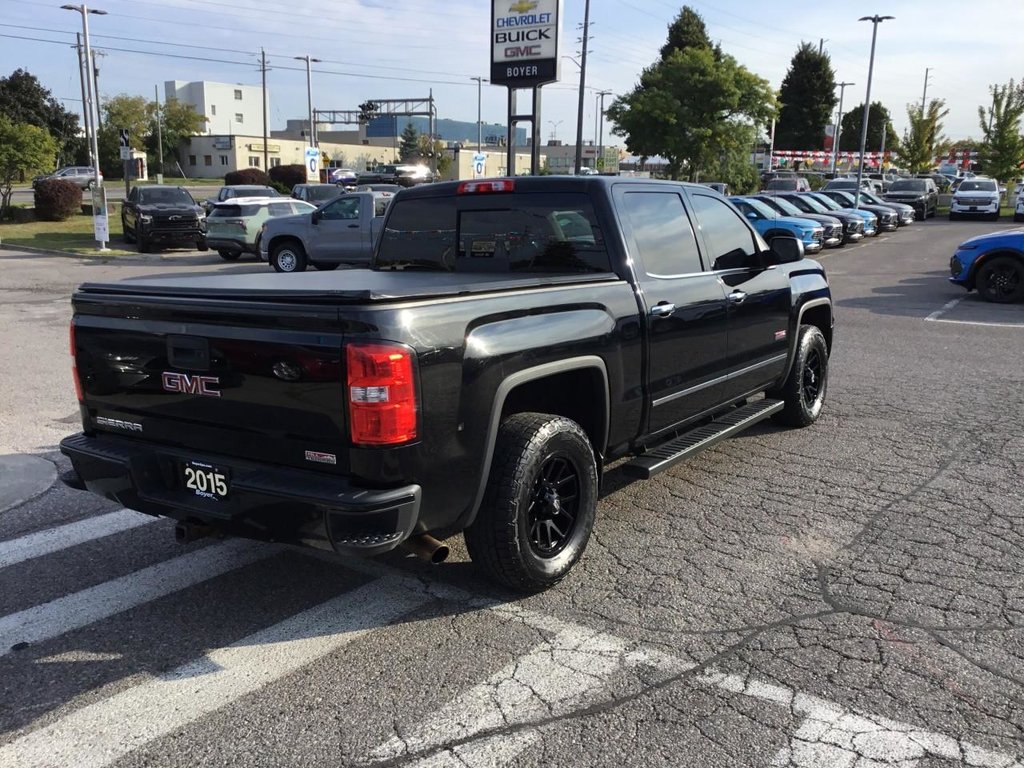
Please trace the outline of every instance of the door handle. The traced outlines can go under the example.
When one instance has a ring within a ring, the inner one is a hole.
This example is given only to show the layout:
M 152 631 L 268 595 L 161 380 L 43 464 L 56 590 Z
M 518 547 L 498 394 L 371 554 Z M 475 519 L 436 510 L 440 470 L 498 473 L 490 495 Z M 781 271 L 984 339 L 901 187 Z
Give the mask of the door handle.
M 675 311 L 675 305 L 667 302 L 662 302 L 650 308 L 650 315 L 656 318 L 662 318 L 671 316 Z
M 359 228 L 359 225 L 357 224 L 350 224 L 346 226 L 349 228 Z
M 748 294 L 742 291 L 737 290 L 728 294 L 728 299 L 731 304 L 741 304 L 747 298 Z

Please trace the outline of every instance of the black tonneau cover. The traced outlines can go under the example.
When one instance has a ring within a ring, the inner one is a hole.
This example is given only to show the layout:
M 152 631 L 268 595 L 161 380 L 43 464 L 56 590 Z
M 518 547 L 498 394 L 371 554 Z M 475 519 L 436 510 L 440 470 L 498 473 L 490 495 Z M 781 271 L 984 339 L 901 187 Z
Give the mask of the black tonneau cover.
M 114 283 L 84 283 L 78 288 L 81 294 L 219 299 L 231 301 L 266 301 L 279 300 L 297 303 L 355 304 L 379 301 L 418 300 L 497 291 L 512 291 L 535 287 L 547 287 L 619 280 L 615 273 L 579 274 L 530 274 L 519 277 L 503 272 L 492 273 L 384 271 L 365 269 L 349 269 L 332 272 L 316 272 L 292 274 L 263 273 L 259 274 L 193 276 L 177 278 L 133 278 Z

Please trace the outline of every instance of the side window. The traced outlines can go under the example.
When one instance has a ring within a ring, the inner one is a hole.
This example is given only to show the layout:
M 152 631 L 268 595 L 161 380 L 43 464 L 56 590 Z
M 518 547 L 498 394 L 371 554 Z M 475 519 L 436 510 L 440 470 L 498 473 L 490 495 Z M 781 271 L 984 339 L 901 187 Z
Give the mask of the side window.
M 631 229 L 647 274 L 654 276 L 669 276 L 703 272 L 694 232 L 679 194 L 674 192 L 627 192 L 624 196 L 624 205 Z
M 269 215 L 274 217 L 279 216 L 289 215 L 293 212 L 292 205 L 287 202 L 276 202 L 268 204 Z
M 322 209 L 321 217 L 326 220 L 358 219 L 359 215 L 359 198 L 355 197 L 351 198 L 341 198 Z
M 692 200 L 695 212 L 701 226 L 714 270 L 740 268 L 752 266 L 754 257 L 760 250 L 753 234 L 748 226 L 742 219 L 725 201 L 701 194 L 692 194 Z

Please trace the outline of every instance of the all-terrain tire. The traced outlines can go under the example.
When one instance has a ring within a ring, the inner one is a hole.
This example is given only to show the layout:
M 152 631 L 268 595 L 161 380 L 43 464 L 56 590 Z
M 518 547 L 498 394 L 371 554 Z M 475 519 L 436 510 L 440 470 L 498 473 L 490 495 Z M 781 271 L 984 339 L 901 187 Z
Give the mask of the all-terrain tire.
M 499 584 L 521 592 L 535 592 L 549 587 L 562 580 L 582 555 L 592 531 L 598 495 L 597 463 L 587 435 L 577 423 L 565 417 L 536 413 L 519 413 L 509 417 L 500 425 L 483 503 L 473 523 L 464 533 L 468 551 L 474 563 Z
M 766 396 L 783 400 L 786 406 L 772 418 L 777 423 L 792 427 L 805 427 L 815 422 L 820 415 L 827 392 L 829 351 L 825 338 L 820 329 L 811 325 L 802 325 L 799 330 L 795 358 L 786 380 L 780 389 L 768 392 Z

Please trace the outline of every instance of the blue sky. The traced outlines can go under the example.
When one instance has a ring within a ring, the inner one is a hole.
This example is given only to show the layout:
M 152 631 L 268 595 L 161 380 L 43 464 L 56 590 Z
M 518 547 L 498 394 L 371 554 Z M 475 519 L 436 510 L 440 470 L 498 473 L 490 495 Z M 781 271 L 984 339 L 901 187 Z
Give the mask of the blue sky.
M 468 78 L 489 72 L 489 0 L 292 0 L 95 0 L 109 15 L 89 17 L 94 47 L 108 54 L 101 59 L 100 93 L 152 95 L 154 85 L 173 79 L 259 84 L 258 51 L 263 45 L 270 59 L 271 128 L 306 114 L 305 69 L 293 56 L 308 54 L 324 60 L 314 71 L 314 103 L 317 108 L 351 109 L 369 98 L 423 98 L 432 87 L 441 117 L 475 121 L 478 89 Z M 948 138 L 979 137 L 977 107 L 989 100 L 988 85 L 1024 77 L 1020 36 L 1024 26 L 1024 3 L 1001 0 L 949 1 L 881 0 L 874 5 L 840 0 L 817 2 L 735 0 L 731 2 L 689 2 L 704 18 L 712 38 L 743 64 L 778 88 L 799 42 L 824 40 L 839 79 L 857 83 L 846 91 L 845 107 L 863 102 L 872 24 L 856 22 L 861 15 L 885 14 L 897 17 L 880 25 L 871 97 L 890 108 L 898 134 L 905 128 L 907 102 L 920 102 L 926 68 L 931 68 L 928 97 L 944 98 L 950 110 L 944 130 Z M 656 58 L 669 24 L 683 4 L 664 0 L 593 0 L 583 138 L 594 136 L 597 89 L 622 94 L 633 87 L 641 70 Z M 59 9 L 62 0 L 0 0 L 0 75 L 21 67 L 30 70 L 71 109 L 80 110 L 75 52 L 65 45 L 81 27 L 79 14 Z M 562 60 L 562 82 L 543 88 L 542 137 L 575 140 L 578 69 L 570 60 Z M 564 0 L 562 53 L 576 54 L 584 0 Z M 490 123 L 505 121 L 506 89 L 484 85 L 483 120 Z M 615 143 L 606 124 L 605 143 Z

